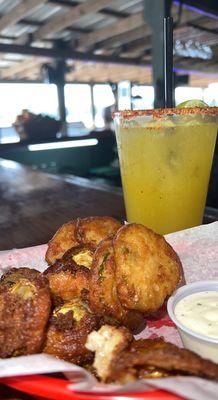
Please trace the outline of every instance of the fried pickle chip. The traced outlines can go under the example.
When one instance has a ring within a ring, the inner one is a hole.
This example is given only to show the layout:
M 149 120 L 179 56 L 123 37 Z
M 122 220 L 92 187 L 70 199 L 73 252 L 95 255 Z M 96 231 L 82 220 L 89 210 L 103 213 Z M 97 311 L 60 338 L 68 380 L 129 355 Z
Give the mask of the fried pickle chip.
M 116 233 L 121 226 L 120 222 L 111 217 L 87 217 L 89 218 L 78 219 L 77 224 L 77 235 L 81 243 L 90 243 L 96 245 L 98 245 L 100 241 L 107 237 Z
M 218 365 L 208 360 L 203 359 L 198 355 L 188 350 L 179 348 L 173 344 L 165 342 L 162 338 L 155 339 L 135 340 L 126 329 L 122 327 L 116 328 L 108 325 L 104 325 L 96 332 L 91 332 L 88 336 L 86 346 L 89 350 L 95 352 L 95 356 L 93 365 L 100 380 L 109 383 L 128 383 L 138 379 L 153 378 L 157 378 L 175 375 L 192 375 L 218 381 Z
M 92 268 L 90 276 L 90 291 L 89 300 L 91 309 L 97 314 L 102 316 L 107 315 L 116 320 L 122 320 L 125 314 L 125 311 L 121 305 L 117 295 L 116 287 L 115 274 L 115 269 L 114 254 L 112 241 L 109 237 L 101 242 L 97 248 L 94 256 Z
M 203 359 L 200 356 L 189 350 L 179 348 L 173 344 L 165 342 L 161 337 L 157 339 L 133 340 L 128 348 L 116 355 L 111 363 L 111 371 L 109 380 L 107 381 L 125 383 L 131 376 L 131 380 L 135 380 L 141 378 L 160 377 L 176 375 L 191 375 L 218 381 L 218 365 L 208 360 Z
M 94 248 L 90 245 L 79 245 L 67 251 L 61 259 L 56 261 L 53 265 L 49 267 L 45 270 L 44 274 L 48 279 L 50 288 L 54 302 L 57 304 L 63 301 L 67 301 L 76 298 L 80 297 L 83 291 L 88 291 L 89 287 L 90 269 L 94 252 Z
M 181 275 L 181 263 L 177 254 L 161 235 L 155 233 L 151 230 L 140 224 L 127 224 L 119 229 L 113 241 L 116 267 L 116 279 L 118 296 L 122 305 L 129 309 L 138 310 L 142 312 L 151 313 L 157 311 L 162 305 L 166 297 L 172 293 L 180 281 Z
M 76 297 L 80 297 L 82 292 L 86 294 L 89 289 L 89 279 L 90 275 L 89 271 L 92 265 L 94 252 L 98 244 L 102 239 L 118 230 L 121 224 L 113 218 L 107 217 L 89 217 L 91 218 L 78 219 L 62 226 L 49 243 L 46 255 L 46 259 L 48 263 L 55 262 L 44 272 L 48 278 L 53 298 L 56 304 L 62 301 L 67 301 Z
M 131 333 L 124 327 L 116 328 L 113 326 L 108 325 L 104 325 L 98 331 L 94 331 L 89 334 L 86 342 L 85 346 L 89 351 L 95 352 L 95 356 L 93 366 L 95 368 L 97 375 L 103 382 L 107 381 L 111 373 L 111 364 L 113 363 L 113 359 L 116 358 L 116 354 L 120 354 L 130 343 L 133 339 Z
M 56 308 L 53 313 L 48 330 L 46 343 L 43 351 L 47 353 L 74 363 L 80 365 L 91 362 L 93 358 L 93 354 L 84 346 L 88 335 L 91 331 L 99 327 L 99 318 L 92 314 L 88 306 L 79 299 L 75 299 L 60 306 Z
M 52 265 L 56 260 L 61 259 L 65 252 L 70 249 L 79 245 L 83 244 L 89 244 L 97 246 L 100 241 L 106 237 L 115 233 L 119 229 L 121 225 L 118 221 L 113 218 L 109 217 L 90 217 L 88 218 L 79 218 L 75 220 L 69 222 L 60 227 L 60 228 L 49 242 L 48 247 L 45 258 L 49 265 Z
M 45 259 L 49 265 L 52 265 L 56 260 L 61 258 L 67 250 L 79 244 L 76 237 L 76 220 L 73 220 L 61 226 L 50 241 L 49 240 L 48 246 L 47 253 L 46 251 Z
M 115 275 L 115 271 L 116 267 L 114 257 L 113 241 L 110 237 L 101 241 L 96 250 L 94 255 L 92 267 L 90 274 L 90 282 L 89 301 L 90 307 L 94 313 L 101 316 L 104 320 L 104 321 L 114 325 L 120 325 L 120 323 L 129 328 L 132 332 L 137 333 L 141 331 L 146 326 L 146 320 L 143 314 L 137 311 L 128 310 L 122 306 L 118 297 L 117 293 Z
M 47 324 L 50 314 L 51 306 L 50 291 L 46 280 L 41 273 L 33 269 L 25 268 L 13 268 L 2 277 L 0 283 L 0 357 L 3 358 L 14 356 L 37 353 L 41 351 L 45 338 Z

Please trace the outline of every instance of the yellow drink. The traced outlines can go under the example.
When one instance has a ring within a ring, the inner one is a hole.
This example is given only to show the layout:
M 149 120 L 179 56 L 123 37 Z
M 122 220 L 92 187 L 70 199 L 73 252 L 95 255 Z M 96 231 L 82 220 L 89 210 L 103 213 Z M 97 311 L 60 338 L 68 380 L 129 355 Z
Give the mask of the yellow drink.
M 182 109 L 171 110 L 167 115 L 165 110 L 157 110 L 141 112 L 125 112 L 117 113 L 115 118 L 116 134 L 127 217 L 128 221 L 141 223 L 162 234 L 172 232 L 201 224 L 203 216 L 213 155 L 217 132 L 217 121 L 218 109 L 214 108 L 200 109 Z

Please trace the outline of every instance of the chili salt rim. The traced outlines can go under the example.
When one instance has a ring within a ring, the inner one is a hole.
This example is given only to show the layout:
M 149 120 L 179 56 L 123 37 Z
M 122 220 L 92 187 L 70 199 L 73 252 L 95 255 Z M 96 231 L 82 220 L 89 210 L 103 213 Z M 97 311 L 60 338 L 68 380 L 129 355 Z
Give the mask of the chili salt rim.
M 186 107 L 184 108 L 173 108 L 159 109 L 137 110 L 129 110 L 115 111 L 113 114 L 113 118 L 118 117 L 120 117 L 126 119 L 130 119 L 138 117 L 148 116 L 152 116 L 155 118 L 162 118 L 175 115 L 187 115 L 185 116 L 201 114 L 212 116 L 218 116 L 218 107 Z

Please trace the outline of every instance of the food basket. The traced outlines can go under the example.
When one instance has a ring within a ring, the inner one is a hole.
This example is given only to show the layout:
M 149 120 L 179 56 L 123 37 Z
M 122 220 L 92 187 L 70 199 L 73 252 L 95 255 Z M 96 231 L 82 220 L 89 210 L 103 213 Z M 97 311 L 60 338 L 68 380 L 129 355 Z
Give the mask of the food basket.
M 41 375 L 32 375 L 30 376 L 12 378 L 0 379 L 0 383 L 4 384 L 11 388 L 16 389 L 23 392 L 33 396 L 40 396 L 40 399 L 61 400 L 108 400 L 112 400 L 137 399 L 156 400 L 154 399 L 169 400 L 182 400 L 182 397 L 173 394 L 166 391 L 160 390 L 152 390 L 148 392 L 137 392 L 117 394 L 101 393 L 84 393 L 74 392 L 69 389 L 69 381 L 62 379 L 49 376 Z
M 68 380 L 62 375 L 51 374 L 51 370 L 42 373 L 40 369 L 37 372 L 30 369 L 34 369 L 34 363 L 29 362 L 30 368 L 26 373 L 16 373 L 2 375 L 3 368 L 0 364 L 0 383 L 17 390 L 42 399 L 74 400 L 111 399 L 121 400 L 128 399 L 145 399 L 180 400 L 185 398 L 198 399 L 217 399 L 217 383 L 212 382 L 198 378 L 188 377 L 175 377 L 169 378 L 170 383 L 167 383 L 168 378 L 160 379 L 151 379 L 142 381 L 141 386 L 134 385 L 128 390 L 125 388 L 114 391 L 110 391 L 106 387 L 99 390 L 94 386 L 81 390 L 74 386 L 74 379 Z M 218 258 L 218 222 L 210 224 L 169 235 L 166 238 L 178 253 L 181 259 L 183 265 L 185 277 L 187 283 L 195 282 L 199 280 L 214 279 L 218 280 L 218 272 L 217 268 Z M 46 264 L 44 260 L 47 244 L 35 247 L 4 252 L 0 256 L 0 269 L 2 272 L 14 266 L 19 267 L 29 266 L 33 268 L 37 265 L 38 269 L 42 271 L 46 268 Z M 146 329 L 136 337 L 148 337 L 153 338 L 162 336 L 168 341 L 181 345 L 178 333 L 173 323 L 168 316 L 162 314 L 161 317 L 148 321 Z M 24 368 L 21 361 L 19 368 Z M 60 368 L 58 372 L 64 372 Z M 32 356 L 25 356 L 26 359 Z M 205 393 L 210 393 L 205 397 Z M 16 359 L 13 358 L 15 364 Z

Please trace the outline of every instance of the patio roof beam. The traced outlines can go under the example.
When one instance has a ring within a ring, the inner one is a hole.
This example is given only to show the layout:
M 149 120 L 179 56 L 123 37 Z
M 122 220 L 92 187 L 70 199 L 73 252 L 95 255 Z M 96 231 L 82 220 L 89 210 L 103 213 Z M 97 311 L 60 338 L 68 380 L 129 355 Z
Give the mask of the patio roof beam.
M 73 50 L 69 48 L 64 49 L 48 48 L 35 47 L 26 45 L 10 44 L 0 43 L 0 53 L 19 54 L 25 55 L 29 55 L 41 57 L 47 57 L 52 59 L 73 60 L 101 62 L 120 64 L 135 65 L 147 65 L 147 63 L 143 61 L 139 61 L 138 59 L 134 59 L 129 57 L 124 58 L 120 57 L 107 56 L 101 55 L 96 55 L 92 53 L 84 52 L 78 52 Z
M 0 32 L 12 25 L 16 24 L 21 19 L 33 12 L 33 11 L 41 5 L 45 3 L 48 0 L 23 0 L 17 5 L 11 9 L 11 11 L 3 15 L 0 19 Z

